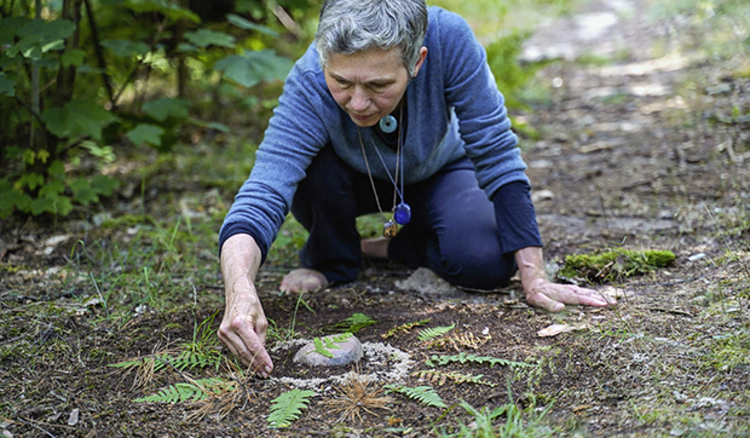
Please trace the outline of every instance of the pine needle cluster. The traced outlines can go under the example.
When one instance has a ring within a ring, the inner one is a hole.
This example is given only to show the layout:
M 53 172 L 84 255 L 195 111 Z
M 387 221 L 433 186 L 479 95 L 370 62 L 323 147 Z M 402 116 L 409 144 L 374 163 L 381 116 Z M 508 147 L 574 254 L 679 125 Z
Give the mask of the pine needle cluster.
M 385 389 L 381 387 L 376 389 L 370 387 L 370 381 L 356 371 L 352 371 L 340 386 L 334 388 L 339 395 L 333 399 L 322 403 L 331 406 L 334 413 L 341 413 L 340 421 L 352 420 L 356 417 L 360 423 L 362 423 L 361 410 L 377 417 L 379 416 L 372 410 L 379 409 L 390 410 L 386 405 L 395 401 L 390 397 L 380 395 Z

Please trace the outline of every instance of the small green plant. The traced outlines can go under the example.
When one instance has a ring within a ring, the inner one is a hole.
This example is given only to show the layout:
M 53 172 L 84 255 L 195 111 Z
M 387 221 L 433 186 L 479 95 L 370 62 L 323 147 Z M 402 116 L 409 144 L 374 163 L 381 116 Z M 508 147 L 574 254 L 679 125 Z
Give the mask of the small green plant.
M 152 395 L 132 400 L 135 402 L 149 402 L 168 403 L 173 404 L 182 402 L 203 400 L 216 390 L 232 391 L 234 388 L 233 383 L 225 381 L 219 378 L 208 378 L 194 381 L 193 383 L 178 383 L 169 386 Z
M 362 313 L 354 313 L 352 316 L 334 324 L 324 327 L 323 331 L 327 333 L 340 333 L 342 332 L 355 333 L 369 326 L 376 324 L 379 321 L 377 321 Z
M 452 434 L 441 434 L 441 438 L 541 438 L 559 436 L 559 432 L 541 423 L 545 415 L 550 411 L 551 405 L 544 409 L 541 413 L 537 413 L 535 403 L 522 411 L 515 403 L 511 402 L 499 407 L 492 409 L 487 405 L 478 410 L 463 400 L 461 406 L 472 418 L 472 423 L 468 426 L 461 423 L 457 432 Z M 504 424 L 498 421 L 503 415 L 506 419 Z
M 489 364 L 492 369 L 495 365 L 515 367 L 529 367 L 534 366 L 528 363 L 511 361 L 504 359 L 488 356 L 482 356 L 470 355 L 465 353 L 461 353 L 453 356 L 441 356 L 433 355 L 430 359 L 424 362 L 429 366 L 433 367 L 436 365 L 446 365 L 450 363 L 459 363 L 464 364 L 468 363 Z
M 455 328 L 455 323 L 449 326 L 444 326 L 424 329 L 419 332 L 417 339 L 424 342 L 437 338 L 446 334 Z
M 658 268 L 667 266 L 673 262 L 676 257 L 671 251 L 663 250 L 657 250 L 635 251 L 622 248 L 613 248 L 600 253 L 590 254 L 570 255 L 565 258 L 564 266 L 557 275 L 567 278 L 573 278 L 580 277 L 589 279 L 593 281 L 604 281 L 610 278 L 612 274 L 618 273 L 626 277 L 650 272 Z
M 464 374 L 456 372 L 444 372 L 436 370 L 420 370 L 422 371 L 417 371 L 411 374 L 412 375 L 429 381 L 440 386 L 444 385 L 446 381 L 450 380 L 457 385 L 464 383 L 480 384 L 492 387 L 498 386 L 496 384 L 483 379 L 484 375 L 482 374 L 476 375 L 468 374 Z
M 268 418 L 269 427 L 274 428 L 280 428 L 289 427 L 292 421 L 298 419 L 301 414 L 308 406 L 310 397 L 317 395 L 314 391 L 294 389 L 280 395 L 273 400 Z
M 334 357 L 330 350 L 335 349 L 339 349 L 341 348 L 335 344 L 344 343 L 353 336 L 351 333 L 343 333 L 345 334 L 336 335 L 323 338 L 317 338 L 317 337 L 313 339 L 315 349 L 307 354 L 315 352 L 320 354 L 325 357 L 332 358 Z
M 391 384 L 389 385 L 385 385 L 386 393 L 397 393 L 405 395 L 409 398 L 428 406 L 440 408 L 447 408 L 447 406 L 437 392 L 432 387 L 428 386 L 408 387 L 400 385 Z
M 399 332 L 403 333 L 407 333 L 413 328 L 418 326 L 422 326 L 430 322 L 430 318 L 410 323 L 406 323 L 391 329 L 386 333 L 380 336 L 384 339 L 387 339 L 391 337 L 396 336 Z

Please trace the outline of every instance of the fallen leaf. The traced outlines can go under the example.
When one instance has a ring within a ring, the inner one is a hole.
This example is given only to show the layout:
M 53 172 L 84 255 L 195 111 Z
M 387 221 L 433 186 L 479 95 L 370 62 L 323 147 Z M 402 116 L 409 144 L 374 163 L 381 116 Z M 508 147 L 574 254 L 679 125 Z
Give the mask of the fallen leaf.
M 565 324 L 554 324 L 537 332 L 538 337 L 551 337 L 555 336 L 559 334 L 573 331 L 584 330 L 589 328 L 588 324 L 584 324 L 573 326 Z
M 67 234 L 63 234 L 65 235 L 60 235 L 54 236 L 49 238 L 44 241 L 44 246 L 47 247 L 55 247 L 71 238 L 71 235 Z
M 100 299 L 96 297 L 92 297 L 85 302 L 83 304 L 84 307 L 89 307 L 96 306 L 102 303 Z
M 609 285 L 608 285 L 598 289 L 598 292 L 608 297 L 616 298 L 620 298 L 626 296 L 626 290 L 619 288 Z
M 46 418 L 46 422 L 50 423 L 54 423 L 58 421 L 62 415 L 62 412 L 58 412 L 57 414 L 51 415 Z
M 67 424 L 70 426 L 74 426 L 78 424 L 80 411 L 77 407 L 70 414 Z

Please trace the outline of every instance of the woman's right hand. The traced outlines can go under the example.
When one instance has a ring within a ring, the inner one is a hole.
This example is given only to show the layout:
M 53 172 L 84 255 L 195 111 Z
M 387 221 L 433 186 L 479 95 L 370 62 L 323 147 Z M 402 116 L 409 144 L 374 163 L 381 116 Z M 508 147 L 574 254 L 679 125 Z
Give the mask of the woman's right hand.
M 255 288 L 247 276 L 242 276 L 235 281 L 231 289 L 226 292 L 226 306 L 223 320 L 218 331 L 218 335 L 221 340 L 235 356 L 239 358 L 242 363 L 263 378 L 267 378 L 273 369 L 273 363 L 264 346 L 265 342 L 268 323 Z

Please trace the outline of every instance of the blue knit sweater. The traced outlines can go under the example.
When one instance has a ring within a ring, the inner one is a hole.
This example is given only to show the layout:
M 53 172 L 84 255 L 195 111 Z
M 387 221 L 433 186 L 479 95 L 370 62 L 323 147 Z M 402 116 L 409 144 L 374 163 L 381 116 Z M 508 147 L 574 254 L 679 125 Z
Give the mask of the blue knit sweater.
M 411 81 L 406 92 L 408 116 L 403 152 L 405 185 L 412 184 L 430 177 L 447 164 L 465 155 L 473 161 L 479 184 L 491 200 L 499 188 L 517 181 L 527 188 L 525 196 L 519 203 L 531 205 L 528 195 L 528 181 L 515 134 L 511 130 L 503 99 L 486 61 L 486 53 L 463 18 L 454 13 L 435 7 L 429 7 L 429 22 L 424 43 L 428 50 L 427 58 L 417 77 Z M 251 234 L 259 245 L 264 259 L 289 209 L 298 184 L 305 176 L 305 171 L 320 149 L 329 143 L 344 161 L 362 173 L 366 172 L 355 125 L 333 99 L 326 85 L 318 54 L 313 44 L 297 62 L 287 78 L 283 91 L 256 155 L 256 160 L 251 174 L 238 193 L 220 231 L 220 245 L 239 230 Z M 520 213 L 523 224 L 514 227 L 525 236 L 523 246 L 541 246 L 531 206 L 531 222 L 528 213 Z M 395 168 L 395 151 L 366 128 L 363 132 L 367 144 L 372 139 L 390 169 Z M 373 177 L 388 180 L 381 166 L 372 166 Z

